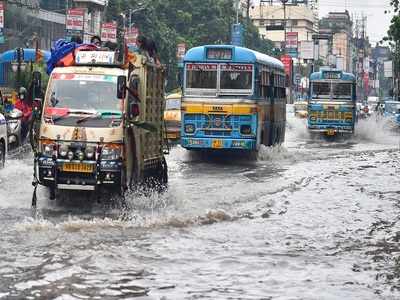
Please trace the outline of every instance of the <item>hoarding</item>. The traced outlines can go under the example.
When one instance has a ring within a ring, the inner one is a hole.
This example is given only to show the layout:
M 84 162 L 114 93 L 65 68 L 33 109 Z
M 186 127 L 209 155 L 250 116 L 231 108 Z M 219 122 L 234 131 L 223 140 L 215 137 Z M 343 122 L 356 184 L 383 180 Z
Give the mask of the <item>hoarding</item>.
M 177 54 L 176 54 L 178 61 L 183 61 L 184 55 L 185 57 L 186 49 L 186 45 L 185 43 L 181 43 L 177 45 Z
M 286 35 L 286 50 L 288 54 L 292 57 L 298 57 L 298 33 L 296 32 L 287 32 Z
M 126 30 L 125 36 L 125 40 L 127 45 L 129 49 L 134 51 L 138 50 L 137 41 L 137 39 L 139 35 L 139 29 L 136 27 L 131 27 Z
M 4 10 L 5 6 L 3 1 L 0 1 L 0 44 L 3 44 L 5 42 L 4 35 Z
M 301 41 L 300 44 L 300 58 L 305 59 L 311 60 L 314 59 L 314 42 L 312 41 Z
M 84 31 L 84 21 L 85 11 L 87 11 L 83 8 L 72 8 L 74 9 L 70 9 L 67 11 L 66 20 L 66 26 L 67 36 L 72 37 L 70 36 L 77 35 L 82 36 Z
M 242 24 L 234 24 L 232 25 L 231 34 L 231 44 L 237 46 L 243 46 L 243 38 L 244 28 Z
M 101 39 L 103 42 L 107 42 L 108 41 L 113 43 L 117 43 L 117 25 L 115 22 L 111 22 L 109 23 L 103 23 L 101 27 Z
M 392 78 L 393 76 L 393 62 L 391 61 L 385 61 L 384 64 L 384 77 L 387 78 Z
M 291 56 L 289 55 L 283 55 L 280 60 L 281 60 L 284 65 L 286 75 L 288 75 L 290 80 L 292 77 L 292 68 L 293 60 Z

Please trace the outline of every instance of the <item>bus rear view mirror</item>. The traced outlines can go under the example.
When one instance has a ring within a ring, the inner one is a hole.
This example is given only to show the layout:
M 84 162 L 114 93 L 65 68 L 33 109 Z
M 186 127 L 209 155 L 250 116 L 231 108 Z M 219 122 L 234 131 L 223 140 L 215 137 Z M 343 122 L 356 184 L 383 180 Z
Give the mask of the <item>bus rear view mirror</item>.
M 119 75 L 117 81 L 117 98 L 120 99 L 124 99 L 126 96 L 126 76 L 122 75 Z

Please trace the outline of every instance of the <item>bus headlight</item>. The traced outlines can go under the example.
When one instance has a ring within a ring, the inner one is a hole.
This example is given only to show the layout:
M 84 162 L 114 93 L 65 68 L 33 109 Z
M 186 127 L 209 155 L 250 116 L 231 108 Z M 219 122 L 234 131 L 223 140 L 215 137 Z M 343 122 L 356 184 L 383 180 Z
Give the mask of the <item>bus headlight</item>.
M 70 151 L 68 151 L 67 156 L 67 157 L 69 160 L 73 160 L 74 156 L 74 152 Z
M 315 116 L 311 116 L 310 119 L 310 121 L 314 122 L 317 121 L 317 117 Z
M 76 152 L 76 154 L 77 158 L 81 161 L 83 161 L 85 157 L 85 155 L 83 151 L 80 150 Z
M 105 145 L 102 149 L 101 155 L 101 159 L 104 160 L 116 160 L 120 158 L 122 153 L 122 147 L 119 145 Z
M 185 127 L 185 133 L 187 133 L 191 134 L 195 132 L 195 125 L 193 124 L 186 124 Z
M 252 130 L 251 125 L 241 125 L 240 128 L 240 133 L 243 135 L 247 135 L 251 134 Z

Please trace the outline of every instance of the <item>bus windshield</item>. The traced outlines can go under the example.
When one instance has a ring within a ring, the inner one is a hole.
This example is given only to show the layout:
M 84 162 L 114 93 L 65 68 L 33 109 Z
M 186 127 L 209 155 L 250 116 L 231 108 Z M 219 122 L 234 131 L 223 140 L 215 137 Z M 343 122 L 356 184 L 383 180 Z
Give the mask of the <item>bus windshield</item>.
M 230 64 L 228 65 L 220 65 L 221 70 L 220 79 L 220 86 L 221 90 L 252 90 L 252 65 L 236 65 Z
M 334 98 L 347 99 L 349 99 L 350 100 L 352 96 L 352 84 L 350 83 L 332 83 L 332 93 Z
M 330 83 L 328 82 L 316 82 L 312 84 L 313 98 L 330 98 Z
M 352 99 L 352 88 L 353 84 L 352 83 L 332 82 L 314 82 L 312 85 L 312 97 L 315 98 L 326 98 L 350 100 Z
M 217 65 L 207 64 L 187 64 L 186 83 L 186 88 L 191 89 L 217 89 Z

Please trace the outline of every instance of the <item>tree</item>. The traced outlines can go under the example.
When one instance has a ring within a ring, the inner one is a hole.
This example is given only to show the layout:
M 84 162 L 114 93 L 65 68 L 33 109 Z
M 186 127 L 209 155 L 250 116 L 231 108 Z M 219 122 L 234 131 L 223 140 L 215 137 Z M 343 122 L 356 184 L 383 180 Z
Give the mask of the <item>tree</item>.
M 107 21 L 116 20 L 122 12 L 127 14 L 130 7 L 133 11 L 132 19 L 142 34 L 155 40 L 157 44 L 161 61 L 167 65 L 168 79 L 168 89 L 174 89 L 177 85 L 176 73 L 178 74 L 176 54 L 177 44 L 184 43 L 190 48 L 201 45 L 208 44 L 229 44 L 231 39 L 231 26 L 236 20 L 236 12 L 234 8 L 234 0 L 144 0 L 140 1 L 134 0 L 110 0 L 106 12 Z M 268 54 L 273 54 L 273 45 L 271 41 L 263 40 L 259 37 L 258 29 L 251 23 L 241 20 L 245 27 L 245 33 L 244 38 L 246 47 Z

